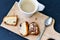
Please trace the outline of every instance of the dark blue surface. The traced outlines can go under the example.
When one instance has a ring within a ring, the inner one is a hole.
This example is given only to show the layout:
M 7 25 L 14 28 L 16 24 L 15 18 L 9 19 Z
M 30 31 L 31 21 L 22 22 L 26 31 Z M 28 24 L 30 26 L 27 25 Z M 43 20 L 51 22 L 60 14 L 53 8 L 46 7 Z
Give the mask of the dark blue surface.
M 58 32 L 60 32 L 60 0 L 38 0 L 39 2 L 44 4 L 46 7 L 44 11 L 42 12 L 45 14 L 52 17 L 56 20 L 55 26 L 55 30 Z M 15 2 L 15 1 L 19 1 L 17 0 L 0 0 L 0 25 L 1 23 L 3 18 L 9 11 Z M 16 34 L 9 31 L 5 29 L 0 27 L 0 40 L 25 40 L 25 39 L 21 37 Z

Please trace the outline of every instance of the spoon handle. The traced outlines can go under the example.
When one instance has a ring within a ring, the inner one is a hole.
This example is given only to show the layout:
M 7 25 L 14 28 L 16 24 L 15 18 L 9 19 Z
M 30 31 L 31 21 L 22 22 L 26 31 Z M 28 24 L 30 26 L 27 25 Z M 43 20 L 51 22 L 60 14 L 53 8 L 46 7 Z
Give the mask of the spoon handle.
M 37 40 L 41 40 L 42 37 L 46 29 L 46 27 L 44 27 L 42 31 L 37 38 Z

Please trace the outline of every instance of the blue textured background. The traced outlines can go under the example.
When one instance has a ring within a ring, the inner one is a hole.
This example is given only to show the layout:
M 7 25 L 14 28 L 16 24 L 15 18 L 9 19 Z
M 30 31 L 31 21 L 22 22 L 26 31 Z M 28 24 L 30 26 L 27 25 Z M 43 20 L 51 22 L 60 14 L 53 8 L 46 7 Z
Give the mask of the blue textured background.
M 55 26 L 55 30 L 60 33 L 60 0 L 38 0 L 38 1 L 46 6 L 45 10 L 42 12 L 45 14 L 52 17 L 56 20 Z M 0 0 L 0 25 L 1 23 L 3 18 L 9 11 L 15 2 L 16 1 L 20 1 L 18 0 Z M 0 28 L 0 40 L 25 40 L 25 39 L 18 35 L 5 29 L 1 27 Z

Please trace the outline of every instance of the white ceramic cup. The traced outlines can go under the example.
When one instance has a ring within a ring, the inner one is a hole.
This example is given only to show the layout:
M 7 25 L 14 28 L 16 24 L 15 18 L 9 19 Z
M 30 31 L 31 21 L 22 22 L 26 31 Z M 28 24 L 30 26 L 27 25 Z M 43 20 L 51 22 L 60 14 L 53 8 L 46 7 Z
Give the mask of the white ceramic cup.
M 44 5 L 40 3 L 36 0 L 30 0 L 34 3 L 35 7 L 35 10 L 33 12 L 29 12 L 29 13 L 22 10 L 21 7 L 20 7 L 23 0 L 20 0 L 18 3 L 19 10 L 21 11 L 23 15 L 27 17 L 31 17 L 35 12 L 39 11 L 43 11 L 45 7 Z

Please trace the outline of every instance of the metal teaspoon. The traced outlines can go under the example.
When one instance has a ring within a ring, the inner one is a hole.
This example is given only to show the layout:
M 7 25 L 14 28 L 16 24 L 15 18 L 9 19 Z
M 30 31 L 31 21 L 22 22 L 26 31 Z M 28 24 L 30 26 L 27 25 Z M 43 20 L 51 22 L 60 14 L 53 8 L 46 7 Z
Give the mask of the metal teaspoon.
M 46 19 L 44 25 L 45 23 L 45 26 L 42 31 L 39 35 L 36 40 L 41 40 L 42 37 L 47 27 L 49 27 L 52 23 L 53 20 L 52 17 L 50 17 Z

